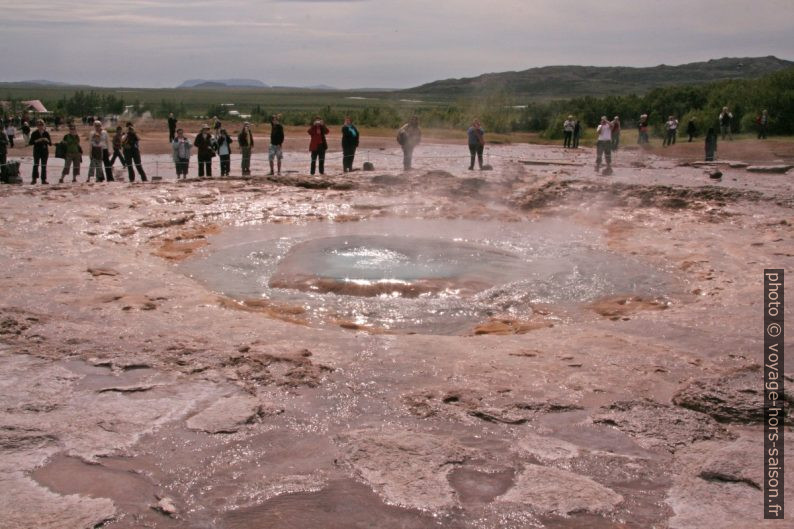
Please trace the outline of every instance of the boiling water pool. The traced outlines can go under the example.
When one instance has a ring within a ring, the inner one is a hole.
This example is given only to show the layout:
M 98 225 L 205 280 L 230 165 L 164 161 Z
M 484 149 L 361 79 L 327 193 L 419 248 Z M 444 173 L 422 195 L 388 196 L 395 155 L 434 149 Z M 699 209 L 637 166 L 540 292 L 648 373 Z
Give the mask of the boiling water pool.
M 390 219 L 345 223 L 316 223 L 299 226 L 282 224 L 232 228 L 215 237 L 201 255 L 181 265 L 185 272 L 217 291 L 236 300 L 258 300 L 301 309 L 302 317 L 315 326 L 338 325 L 342 322 L 404 332 L 454 334 L 470 332 L 475 325 L 493 317 L 529 318 L 535 305 L 551 306 L 553 312 L 572 316 L 583 303 L 612 294 L 656 296 L 669 292 L 673 284 L 672 276 L 634 258 L 608 251 L 599 232 L 559 219 L 514 223 L 450 220 L 420 220 Z

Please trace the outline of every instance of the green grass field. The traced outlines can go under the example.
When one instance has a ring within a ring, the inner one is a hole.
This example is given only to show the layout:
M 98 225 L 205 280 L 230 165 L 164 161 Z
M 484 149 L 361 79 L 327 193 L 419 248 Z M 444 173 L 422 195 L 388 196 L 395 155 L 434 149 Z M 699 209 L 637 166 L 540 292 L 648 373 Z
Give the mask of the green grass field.
M 234 109 L 247 115 L 258 105 L 268 112 L 319 112 L 328 107 L 341 112 L 372 107 L 390 106 L 401 113 L 419 108 L 442 107 L 452 104 L 452 100 L 444 101 L 435 96 L 433 101 L 420 101 L 404 94 L 393 92 L 377 92 L 328 91 L 295 89 L 234 89 L 152 89 L 130 88 L 100 88 L 85 86 L 22 86 L 6 84 L 0 86 L 0 98 L 24 100 L 39 99 L 50 109 L 54 109 L 58 100 L 70 97 L 78 90 L 86 92 L 93 91 L 101 95 L 112 95 L 123 99 L 128 104 L 139 102 L 154 110 L 158 109 L 162 102 L 184 104 L 190 116 L 203 116 L 210 107 L 225 104 L 234 104 Z

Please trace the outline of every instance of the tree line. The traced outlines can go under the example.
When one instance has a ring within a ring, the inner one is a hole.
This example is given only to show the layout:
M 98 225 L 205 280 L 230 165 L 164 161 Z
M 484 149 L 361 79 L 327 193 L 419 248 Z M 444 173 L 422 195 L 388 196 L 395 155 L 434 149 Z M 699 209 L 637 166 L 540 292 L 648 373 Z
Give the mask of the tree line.
M 282 113 L 282 123 L 289 125 L 304 125 L 315 115 L 321 115 L 329 125 L 342 125 L 345 116 L 351 116 L 358 125 L 368 127 L 397 128 L 412 115 L 418 115 L 423 126 L 442 128 L 466 128 L 475 117 L 480 119 L 487 130 L 494 132 L 540 132 L 548 138 L 562 137 L 562 121 L 571 113 L 586 127 L 595 127 L 602 115 L 621 117 L 624 127 L 633 127 L 641 114 L 648 113 L 652 131 L 660 134 L 669 115 L 675 115 L 682 124 L 694 119 L 701 133 L 714 126 L 721 108 L 727 105 L 732 113 L 735 132 L 752 131 L 756 116 L 765 108 L 769 111 L 769 132 L 773 134 L 794 134 L 794 69 L 788 69 L 754 80 L 732 80 L 693 85 L 685 85 L 656 88 L 643 95 L 590 96 L 561 100 L 523 102 L 507 92 L 491 93 L 483 97 L 457 100 L 451 103 L 428 103 L 408 105 L 385 101 L 370 106 L 351 108 L 326 106 L 311 110 L 267 108 L 257 104 L 248 110 L 251 122 L 267 122 L 271 114 Z M 184 102 L 163 99 L 158 103 L 152 104 L 137 100 L 127 104 L 123 98 L 89 91 L 77 91 L 70 97 L 65 96 L 53 103 L 57 113 L 71 116 L 121 114 L 127 109 L 139 114 L 150 112 L 154 117 L 165 118 L 171 112 L 182 119 L 191 117 Z M 207 107 L 205 116 L 228 118 L 229 107 L 219 105 Z

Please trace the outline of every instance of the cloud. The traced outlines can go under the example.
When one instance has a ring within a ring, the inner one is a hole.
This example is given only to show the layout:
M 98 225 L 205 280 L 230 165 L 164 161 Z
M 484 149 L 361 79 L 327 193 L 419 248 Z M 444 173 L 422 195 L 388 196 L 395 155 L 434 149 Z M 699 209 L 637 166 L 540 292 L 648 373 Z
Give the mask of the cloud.
M 438 79 L 556 64 L 651 66 L 659 63 L 676 64 L 725 56 L 774 55 L 794 59 L 794 13 L 788 0 L 757 0 L 752 3 L 741 0 L 668 0 L 664 2 L 555 0 L 433 0 L 207 0 L 195 0 L 183 5 L 163 0 L 108 0 L 92 4 L 63 0 L 28 0 L 3 6 L 4 40 L 26 44 L 4 56 L 4 72 L 13 71 L 18 78 L 45 78 L 59 72 L 83 76 L 83 81 L 105 84 L 126 83 L 176 84 L 190 77 L 260 77 L 269 84 L 308 85 L 323 83 L 340 87 L 371 86 L 407 87 Z M 122 64 L 135 64 L 135 68 L 108 69 L 110 50 Z M 84 68 L 84 64 L 103 64 L 103 68 Z M 123 44 L 116 51 L 111 42 Z

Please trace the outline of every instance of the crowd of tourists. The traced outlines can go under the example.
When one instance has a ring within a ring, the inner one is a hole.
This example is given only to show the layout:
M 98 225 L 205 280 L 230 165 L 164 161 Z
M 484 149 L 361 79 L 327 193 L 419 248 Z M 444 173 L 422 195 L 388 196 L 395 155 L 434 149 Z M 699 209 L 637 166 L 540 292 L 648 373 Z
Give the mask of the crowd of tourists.
M 596 144 L 596 170 L 599 170 L 603 159 L 606 163 L 606 172 L 611 172 L 611 154 L 619 149 L 620 141 L 621 125 L 619 115 L 610 120 L 603 115 L 596 130 L 597 137 Z M 722 140 L 733 140 L 732 132 L 734 128 L 734 116 L 726 105 L 717 117 L 716 127 L 709 127 L 705 136 L 705 161 L 713 161 L 716 156 L 718 132 Z M 573 115 L 569 115 L 563 123 L 563 148 L 578 148 L 582 129 L 579 120 L 575 119 Z M 676 144 L 679 122 L 675 115 L 670 115 L 664 124 L 663 147 L 667 147 Z M 637 121 L 637 143 L 641 145 L 650 143 L 649 128 L 649 115 L 642 113 Z M 759 139 L 766 139 L 769 122 L 769 112 L 765 109 L 754 118 Z M 692 142 L 699 132 L 694 117 L 687 122 L 686 133 L 688 137 L 688 142 Z
M 19 126 L 24 145 L 33 147 L 32 183 L 48 183 L 47 167 L 51 146 L 55 146 L 55 156 L 64 160 L 59 180 L 60 184 L 71 174 L 72 183 L 78 180 L 84 155 L 89 157 L 87 181 L 93 179 L 98 182 L 114 180 L 113 169 L 117 159 L 126 170 L 129 182 L 135 182 L 136 172 L 140 181 L 148 181 L 141 159 L 140 138 L 132 122 L 116 126 L 112 135 L 104 129 L 102 119 L 96 116 L 81 117 L 82 124 L 91 126 L 86 143 L 82 144 L 74 118 L 66 120 L 67 132 L 58 143 L 54 143 L 43 119 L 36 120 L 34 130 L 28 125 L 28 115 L 7 117 L 0 124 L 0 162 L 2 181 L 7 181 L 7 148 L 13 148 Z M 190 139 L 174 115 L 170 114 L 167 121 L 174 165 L 177 179 L 187 179 L 192 154 L 195 147 L 198 178 L 212 177 L 214 157 L 219 159 L 220 177 L 230 176 L 231 170 L 231 156 L 236 147 L 241 155 L 240 168 L 243 176 L 251 176 L 251 157 L 256 145 L 250 123 L 246 122 L 234 139 L 216 115 Z M 611 173 L 612 154 L 620 148 L 621 125 L 620 116 L 602 116 L 596 130 L 596 171 L 600 170 L 603 161 L 606 165 L 605 174 Z M 325 174 L 325 163 L 330 131 L 321 116 L 314 116 L 308 129 L 310 159 L 309 174 Z M 270 116 L 270 134 L 268 150 L 269 175 L 280 175 L 282 171 L 285 131 L 280 113 Z M 717 118 L 716 126 L 708 128 L 705 138 L 706 161 L 714 160 L 717 148 L 718 130 L 722 139 L 733 140 L 734 116 L 725 106 Z M 417 115 L 398 129 L 396 139 L 402 150 L 404 170 L 411 170 L 414 150 L 420 143 L 422 136 Z M 350 117 L 346 117 L 341 128 L 342 168 L 345 173 L 353 171 L 356 152 L 360 142 L 360 133 Z M 479 120 L 475 119 L 467 130 L 470 161 L 468 169 L 483 168 L 484 130 Z M 583 128 L 579 120 L 570 114 L 563 123 L 563 148 L 578 149 Z M 670 115 L 664 125 L 663 147 L 676 144 L 679 122 L 674 115 Z M 638 144 L 649 144 L 649 114 L 641 114 L 637 122 Z M 755 118 L 759 139 L 766 139 L 769 117 L 766 109 Z M 695 119 L 690 119 L 686 128 L 690 143 L 697 134 Z M 56 116 L 54 123 L 56 132 L 63 121 Z M 114 115 L 109 122 L 113 125 L 119 120 Z

